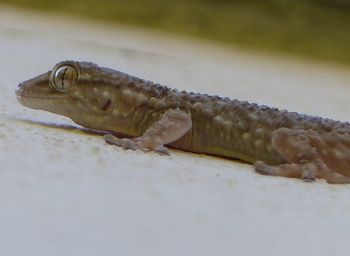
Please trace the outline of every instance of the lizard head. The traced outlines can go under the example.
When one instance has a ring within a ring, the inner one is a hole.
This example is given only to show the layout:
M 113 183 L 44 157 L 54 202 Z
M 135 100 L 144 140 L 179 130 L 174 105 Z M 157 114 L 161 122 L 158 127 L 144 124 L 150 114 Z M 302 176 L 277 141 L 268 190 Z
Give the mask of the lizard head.
M 86 62 L 65 61 L 57 64 L 52 70 L 30 79 L 19 84 L 16 90 L 17 99 L 23 105 L 35 109 L 39 109 L 66 116 L 70 118 L 77 123 L 89 128 L 104 129 L 103 124 L 110 114 L 117 101 L 118 93 L 114 93 L 118 88 L 116 83 L 117 78 L 110 76 L 115 76 L 119 72 L 103 68 L 95 64 Z

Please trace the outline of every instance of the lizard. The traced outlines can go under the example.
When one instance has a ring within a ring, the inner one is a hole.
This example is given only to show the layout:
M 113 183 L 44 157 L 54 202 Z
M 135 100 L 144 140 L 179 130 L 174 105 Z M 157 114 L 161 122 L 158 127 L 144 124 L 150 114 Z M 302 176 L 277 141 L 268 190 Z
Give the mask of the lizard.
M 55 65 L 52 70 L 20 83 L 16 89 L 16 95 L 19 102 L 26 107 L 47 111 L 68 117 L 81 126 L 91 129 L 105 131 L 104 139 L 106 143 L 134 150 L 152 151 L 167 155 L 170 153 L 167 146 L 177 149 L 241 160 L 253 165 L 256 172 L 266 175 L 299 178 L 308 181 L 323 179 L 332 184 L 350 183 L 350 123 L 297 113 L 238 100 L 177 90 L 89 62 L 64 61 Z

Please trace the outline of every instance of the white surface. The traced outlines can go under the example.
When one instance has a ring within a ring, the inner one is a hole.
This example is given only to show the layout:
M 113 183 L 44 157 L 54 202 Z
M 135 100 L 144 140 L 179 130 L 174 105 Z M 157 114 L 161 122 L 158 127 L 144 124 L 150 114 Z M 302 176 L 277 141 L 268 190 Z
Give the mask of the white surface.
M 250 165 L 222 159 L 171 150 L 171 157 L 127 151 L 106 145 L 100 137 L 77 130 L 65 129 L 63 125 L 73 125 L 69 120 L 52 114 L 24 108 L 16 102 L 14 91 L 18 83 L 50 69 L 56 62 L 67 59 L 88 60 L 178 88 L 248 100 L 306 113 L 345 120 L 349 119 L 350 70 L 316 64 L 250 55 L 195 41 L 187 41 L 131 29 L 91 23 L 58 16 L 52 17 L 0 7 L 0 65 L 1 69 L 0 92 L 0 255 L 257 255 L 348 255 L 350 248 L 350 185 L 329 185 L 322 181 L 307 183 L 292 179 L 265 177 L 254 173 Z

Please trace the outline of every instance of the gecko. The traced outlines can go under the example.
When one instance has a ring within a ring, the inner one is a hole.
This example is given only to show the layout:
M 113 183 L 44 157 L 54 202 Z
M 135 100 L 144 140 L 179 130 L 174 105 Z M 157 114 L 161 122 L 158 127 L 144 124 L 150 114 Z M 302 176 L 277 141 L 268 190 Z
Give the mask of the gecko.
M 186 151 L 236 159 L 252 164 L 256 172 L 265 175 L 298 178 L 308 181 L 323 179 L 332 184 L 341 184 L 350 183 L 350 123 L 296 113 L 238 100 L 177 90 L 89 62 L 64 61 L 55 65 L 52 70 L 20 83 L 16 89 L 16 95 L 19 102 L 26 107 L 47 111 L 68 117 L 81 126 L 91 129 L 105 131 L 104 139 L 106 143 L 133 150 L 153 151 L 165 155 L 169 154 L 169 147 Z

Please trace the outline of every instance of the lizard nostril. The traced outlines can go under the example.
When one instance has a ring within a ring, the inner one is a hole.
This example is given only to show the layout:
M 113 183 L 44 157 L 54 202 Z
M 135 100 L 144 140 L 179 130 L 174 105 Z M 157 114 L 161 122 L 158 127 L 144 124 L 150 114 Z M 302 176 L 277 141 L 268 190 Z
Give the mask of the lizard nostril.
M 22 91 L 23 87 L 23 82 L 19 84 L 16 89 L 15 92 L 17 96 L 21 96 Z

